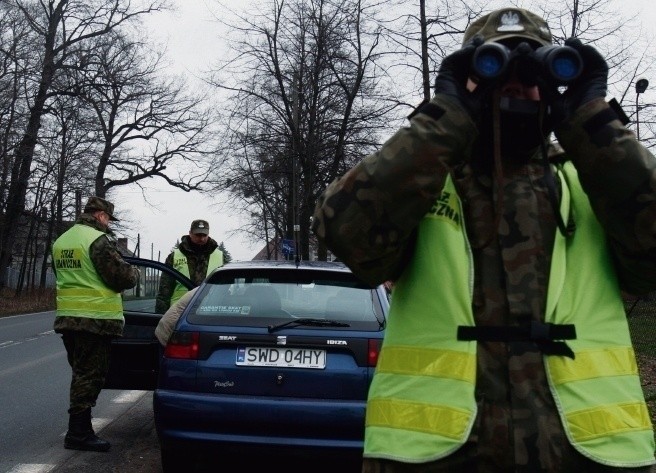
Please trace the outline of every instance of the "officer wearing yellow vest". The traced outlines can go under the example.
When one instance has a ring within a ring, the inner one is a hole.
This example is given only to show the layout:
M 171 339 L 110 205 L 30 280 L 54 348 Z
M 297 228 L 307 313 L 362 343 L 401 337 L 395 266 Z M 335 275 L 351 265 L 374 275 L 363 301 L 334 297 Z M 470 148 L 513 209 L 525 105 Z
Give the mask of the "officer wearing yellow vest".
M 188 235 L 184 235 L 177 246 L 167 257 L 165 263 L 191 279 L 198 286 L 210 272 L 224 264 L 223 252 L 218 247 L 218 243 L 209 236 L 209 223 L 205 220 L 199 219 L 192 221 Z M 188 291 L 184 286 L 178 283 L 170 276 L 163 274 L 160 280 L 159 290 L 156 300 L 156 312 L 162 314 Z
M 109 222 L 118 220 L 114 215 L 114 205 L 103 198 L 92 196 L 88 201 L 82 213 L 71 228 L 55 240 L 52 250 L 53 265 L 56 276 L 56 317 L 54 323 L 54 332 L 61 334 L 72 373 L 70 389 L 69 424 L 63 445 L 68 449 L 102 451 L 109 450 L 110 444 L 96 435 L 92 427 L 91 411 L 104 384 L 109 365 L 110 343 L 112 338 L 122 336 L 124 323 L 121 292 L 136 285 L 139 275 L 139 271 L 125 261 L 118 250 L 113 233 L 108 227 Z
M 409 125 L 399 130 L 378 150 L 328 186 L 318 202 L 312 228 L 318 237 L 363 280 L 373 285 L 394 280 L 387 330 L 367 402 L 363 473 L 652 471 L 654 463 L 654 434 L 641 386 L 620 291 L 639 296 L 656 290 L 656 159 L 635 138 L 620 107 L 605 100 L 609 68 L 597 49 L 573 37 L 555 50 L 550 28 L 542 18 L 522 8 L 505 8 L 476 19 L 466 30 L 462 48 L 443 59 L 435 83 L 435 96 L 412 112 Z M 553 131 L 558 143 L 548 141 Z

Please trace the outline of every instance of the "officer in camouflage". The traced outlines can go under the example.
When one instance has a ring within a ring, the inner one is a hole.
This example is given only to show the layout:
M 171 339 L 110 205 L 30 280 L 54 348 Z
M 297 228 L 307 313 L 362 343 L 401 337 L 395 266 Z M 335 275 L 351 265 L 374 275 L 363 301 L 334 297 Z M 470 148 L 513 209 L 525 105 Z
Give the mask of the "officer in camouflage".
M 57 310 L 54 325 L 55 332 L 61 334 L 72 373 L 70 389 L 69 426 L 64 442 L 65 448 L 80 450 L 107 451 L 111 447 L 108 442 L 96 436 L 91 424 L 91 411 L 104 384 L 109 365 L 110 343 L 112 338 L 122 336 L 124 324 L 121 291 L 135 287 L 140 273 L 122 258 L 112 231 L 108 227 L 109 221 L 117 221 L 114 215 L 114 205 L 103 198 L 92 196 L 88 201 L 82 213 L 71 228 L 60 236 L 53 244 L 53 264 L 57 281 Z
M 472 23 L 465 33 L 463 47 L 445 58 L 438 71 L 434 97 L 411 113 L 409 125 L 399 130 L 381 148 L 329 185 L 318 201 L 313 220 L 314 233 L 363 280 L 372 285 L 393 279 L 394 287 L 386 333 L 367 403 L 363 472 L 544 472 L 653 471 L 654 436 L 637 369 L 620 291 L 640 296 L 656 289 L 656 160 L 625 126 L 623 111 L 606 100 L 608 65 L 596 49 L 574 38 L 564 42 L 582 57 L 582 73 L 563 89 L 544 72 L 535 49 L 553 44 L 549 27 L 541 17 L 517 7 L 492 12 Z M 473 53 L 489 42 L 499 42 L 517 54 L 506 74 L 488 82 L 472 74 Z M 552 130 L 559 142 L 548 142 Z
M 205 220 L 200 219 L 192 221 L 188 235 L 182 236 L 179 244 L 167 257 L 165 263 L 191 279 L 195 285 L 199 285 L 211 271 L 223 265 L 224 260 L 223 253 L 218 247 L 218 243 L 209 236 L 209 223 Z M 178 283 L 170 276 L 162 273 L 156 303 L 156 312 L 163 314 L 177 301 L 184 295 L 187 290 L 184 286 Z

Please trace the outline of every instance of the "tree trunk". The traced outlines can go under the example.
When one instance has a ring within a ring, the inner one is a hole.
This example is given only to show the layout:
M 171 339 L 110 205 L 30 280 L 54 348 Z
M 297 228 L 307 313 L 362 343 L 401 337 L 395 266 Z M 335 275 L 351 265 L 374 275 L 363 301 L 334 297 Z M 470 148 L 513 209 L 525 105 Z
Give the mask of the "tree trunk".
M 19 220 L 24 211 L 27 188 L 37 139 L 48 93 L 53 81 L 55 72 L 54 55 L 54 44 L 63 6 L 67 2 L 62 2 L 51 14 L 45 40 L 44 62 L 42 67 L 38 90 L 31 108 L 26 130 L 16 150 L 15 158 L 18 175 L 12 175 L 11 183 L 8 191 L 7 202 L 7 209 L 4 224 L 5 228 L 0 243 L 0 289 L 6 286 L 6 271 L 10 264 Z

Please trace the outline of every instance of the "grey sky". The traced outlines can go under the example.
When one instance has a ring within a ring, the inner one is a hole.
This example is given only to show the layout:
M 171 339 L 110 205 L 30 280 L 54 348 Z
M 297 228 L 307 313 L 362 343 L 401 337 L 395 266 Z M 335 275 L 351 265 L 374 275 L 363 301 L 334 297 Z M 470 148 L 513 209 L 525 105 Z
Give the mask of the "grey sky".
M 135 186 L 120 190 L 115 199 L 119 210 L 129 211 L 131 230 L 125 234 L 130 240 L 130 249 L 134 248 L 138 233 L 141 238 L 141 256 L 164 259 L 180 236 L 187 234 L 192 219 L 203 218 L 210 222 L 210 235 L 219 242 L 224 241 L 234 259 L 251 259 L 264 243 L 252 244 L 238 236 L 229 236 L 229 232 L 240 225 L 239 217 L 226 208 L 216 208 L 215 203 L 195 193 L 186 193 L 169 187 L 162 183 L 150 183 L 146 195 L 153 205 L 141 205 L 141 191 Z M 221 56 L 224 48 L 220 41 L 221 35 L 220 27 L 214 20 L 208 8 L 217 8 L 217 3 L 210 0 L 174 0 L 178 11 L 155 14 L 147 24 L 151 39 L 167 45 L 168 56 L 177 70 L 191 77 L 207 67 L 213 60 Z M 611 5 L 616 4 L 618 13 L 639 12 L 645 31 L 653 35 L 656 30 L 656 3 L 651 0 L 609 0 Z M 230 8 L 237 10 L 251 4 L 269 5 L 271 0 L 228 0 Z M 642 98 L 646 104 L 656 102 L 656 69 L 648 90 Z

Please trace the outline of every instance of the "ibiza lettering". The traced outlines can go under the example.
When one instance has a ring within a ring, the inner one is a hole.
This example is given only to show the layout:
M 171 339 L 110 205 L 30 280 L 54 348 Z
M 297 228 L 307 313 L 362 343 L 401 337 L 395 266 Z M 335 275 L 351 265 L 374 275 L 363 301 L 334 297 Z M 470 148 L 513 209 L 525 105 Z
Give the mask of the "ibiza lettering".
M 60 251 L 59 257 L 55 260 L 55 264 L 57 269 L 81 269 L 82 265 L 80 259 L 75 257 L 75 251 L 72 249 L 64 249 Z

